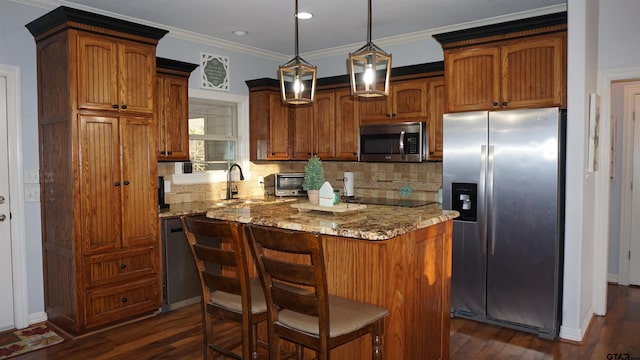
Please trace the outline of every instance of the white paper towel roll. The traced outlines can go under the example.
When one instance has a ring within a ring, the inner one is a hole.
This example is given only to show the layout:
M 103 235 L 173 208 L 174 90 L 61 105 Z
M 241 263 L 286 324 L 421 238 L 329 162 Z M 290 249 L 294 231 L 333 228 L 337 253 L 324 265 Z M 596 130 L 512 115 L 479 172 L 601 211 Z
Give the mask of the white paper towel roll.
M 344 172 L 343 179 L 344 184 L 344 188 L 343 195 L 346 196 L 354 196 L 354 176 L 353 172 Z

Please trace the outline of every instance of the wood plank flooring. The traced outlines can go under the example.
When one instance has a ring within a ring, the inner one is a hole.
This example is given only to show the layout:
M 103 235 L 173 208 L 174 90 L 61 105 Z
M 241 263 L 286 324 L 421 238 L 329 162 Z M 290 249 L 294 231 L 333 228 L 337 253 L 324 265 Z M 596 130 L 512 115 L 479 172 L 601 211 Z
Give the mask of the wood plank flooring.
M 595 317 L 587 334 L 581 344 L 540 339 L 531 334 L 463 319 L 451 319 L 451 360 L 486 359 L 595 359 L 640 360 L 640 288 L 608 285 L 608 314 L 604 317 Z M 201 316 L 199 305 L 193 305 L 134 323 L 75 340 L 69 340 L 42 350 L 14 358 L 19 360 L 36 359 L 59 359 L 70 360 L 101 359 L 132 359 L 136 360 L 157 359 L 202 359 L 202 348 Z M 221 327 L 221 337 L 228 342 L 238 341 L 238 333 L 233 326 L 226 324 Z M 629 354 L 617 357 L 609 354 Z

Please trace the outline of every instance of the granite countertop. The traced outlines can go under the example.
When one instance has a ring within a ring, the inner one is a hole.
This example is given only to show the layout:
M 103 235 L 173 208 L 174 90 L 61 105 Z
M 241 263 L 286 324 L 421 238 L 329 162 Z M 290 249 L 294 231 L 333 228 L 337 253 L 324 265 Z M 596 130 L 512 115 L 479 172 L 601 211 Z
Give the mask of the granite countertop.
M 234 206 L 211 208 L 207 211 L 206 216 L 215 219 L 277 227 L 286 229 L 306 231 L 338 236 L 370 240 L 386 240 L 396 236 L 453 219 L 459 215 L 457 211 L 442 210 L 440 204 L 434 204 L 412 208 L 394 206 L 370 205 L 356 211 L 344 213 L 336 213 L 320 211 L 300 211 L 292 205 L 305 203 L 294 201 L 280 202 L 239 204 Z

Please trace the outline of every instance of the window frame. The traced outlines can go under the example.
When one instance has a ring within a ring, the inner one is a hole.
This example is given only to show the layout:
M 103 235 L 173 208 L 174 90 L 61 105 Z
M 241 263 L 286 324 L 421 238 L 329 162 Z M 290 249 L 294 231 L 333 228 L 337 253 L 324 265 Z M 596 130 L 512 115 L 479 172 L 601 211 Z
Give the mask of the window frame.
M 191 99 L 224 101 L 236 103 L 237 107 L 237 134 L 236 155 L 237 163 L 242 167 L 245 180 L 251 179 L 249 164 L 249 100 L 249 96 L 194 89 L 189 89 L 189 102 Z M 210 171 L 187 174 L 183 174 L 177 173 L 172 176 L 173 183 L 179 185 L 214 183 L 227 181 L 227 171 L 221 170 L 210 170 Z M 178 165 L 175 169 L 178 170 Z

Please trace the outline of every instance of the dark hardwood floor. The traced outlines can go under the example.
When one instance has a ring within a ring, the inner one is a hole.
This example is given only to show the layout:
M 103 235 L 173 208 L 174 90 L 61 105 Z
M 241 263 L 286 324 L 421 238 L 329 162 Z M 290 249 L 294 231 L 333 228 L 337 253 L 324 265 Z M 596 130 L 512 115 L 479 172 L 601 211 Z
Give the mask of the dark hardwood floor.
M 640 360 L 640 288 L 608 285 L 608 312 L 606 317 L 595 317 L 581 344 L 540 339 L 531 334 L 462 319 L 451 319 L 451 360 L 486 359 L 592 359 Z M 199 305 L 193 305 L 134 323 L 75 340 L 69 340 L 45 349 L 14 358 L 22 360 L 31 359 L 63 359 L 67 360 L 104 359 L 131 359 L 135 360 L 158 359 L 202 359 L 202 349 L 201 315 Z M 224 324 L 220 336 L 226 341 L 232 342 L 238 340 L 237 333 L 232 325 Z M 617 357 L 609 354 L 624 354 Z

